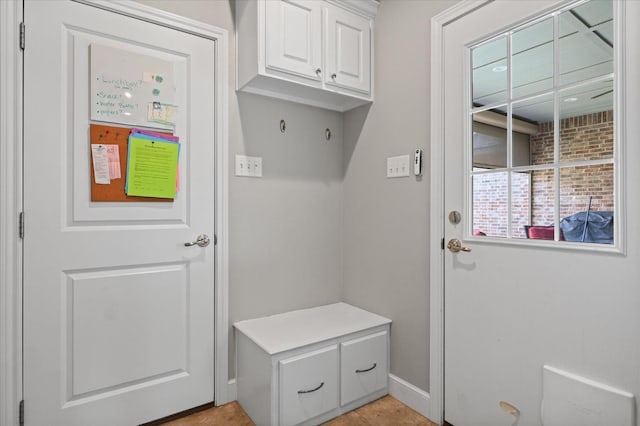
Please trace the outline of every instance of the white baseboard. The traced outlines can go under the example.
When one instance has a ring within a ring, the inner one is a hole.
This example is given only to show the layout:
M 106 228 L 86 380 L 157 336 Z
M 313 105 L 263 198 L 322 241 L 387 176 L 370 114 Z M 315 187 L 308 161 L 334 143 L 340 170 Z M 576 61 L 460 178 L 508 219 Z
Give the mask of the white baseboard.
M 227 392 L 228 401 L 226 402 L 231 402 L 237 400 L 237 390 L 236 379 L 232 379 L 228 381 Z
M 389 394 L 404 404 L 426 417 L 430 417 L 430 397 L 429 393 L 392 374 L 389 374 Z

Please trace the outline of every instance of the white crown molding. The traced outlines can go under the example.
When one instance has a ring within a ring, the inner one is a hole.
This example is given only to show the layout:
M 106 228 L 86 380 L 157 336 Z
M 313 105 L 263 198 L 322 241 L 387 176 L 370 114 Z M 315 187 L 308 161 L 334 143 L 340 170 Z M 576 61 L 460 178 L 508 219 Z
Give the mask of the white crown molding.
M 351 11 L 365 16 L 372 19 L 377 15 L 378 8 L 380 4 L 378 0 L 325 0 L 326 2 L 334 4 Z

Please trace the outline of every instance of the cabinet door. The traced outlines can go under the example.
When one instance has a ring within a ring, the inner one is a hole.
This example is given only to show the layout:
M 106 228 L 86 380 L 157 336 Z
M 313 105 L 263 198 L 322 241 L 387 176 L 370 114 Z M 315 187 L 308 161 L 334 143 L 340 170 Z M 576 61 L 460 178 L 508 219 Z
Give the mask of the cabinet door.
M 341 348 L 341 405 L 345 405 L 381 389 L 387 387 L 387 348 L 388 336 L 386 330 L 368 336 L 342 343 Z
M 266 31 L 266 67 L 277 70 L 320 81 L 321 69 L 322 42 L 321 37 L 322 3 L 315 0 L 267 0 L 265 5 Z
M 371 21 L 365 18 L 336 7 L 328 5 L 326 9 L 326 44 L 325 49 L 326 65 L 324 75 L 325 83 L 330 86 L 335 86 L 357 91 L 366 94 L 370 94 L 371 68 Z
M 334 345 L 320 350 L 279 361 L 280 399 L 280 424 L 285 426 L 298 424 L 334 409 L 338 408 L 338 347 Z

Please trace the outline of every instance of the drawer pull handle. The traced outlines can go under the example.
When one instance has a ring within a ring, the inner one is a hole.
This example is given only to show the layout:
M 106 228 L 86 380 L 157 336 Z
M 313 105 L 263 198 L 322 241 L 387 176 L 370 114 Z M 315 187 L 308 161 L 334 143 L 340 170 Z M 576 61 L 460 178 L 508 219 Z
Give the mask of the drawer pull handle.
M 310 390 L 297 390 L 298 394 L 305 394 L 314 392 L 322 388 L 324 384 L 324 382 L 321 382 L 321 384 L 315 388 Z
M 362 373 L 370 371 L 376 368 L 377 364 L 375 363 L 374 362 L 373 366 L 367 369 L 359 370 L 361 369 L 356 369 L 355 372 L 358 373 Z

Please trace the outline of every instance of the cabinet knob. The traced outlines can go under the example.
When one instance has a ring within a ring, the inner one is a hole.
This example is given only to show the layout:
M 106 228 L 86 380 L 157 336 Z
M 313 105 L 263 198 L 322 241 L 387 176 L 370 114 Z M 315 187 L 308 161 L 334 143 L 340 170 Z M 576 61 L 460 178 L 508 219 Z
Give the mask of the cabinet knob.
M 337 76 L 337 75 L 338 74 L 334 73 L 332 74 L 331 75 L 331 79 L 335 80 Z
M 319 68 L 318 67 L 315 71 L 315 72 L 318 77 L 321 73 L 321 69 Z

